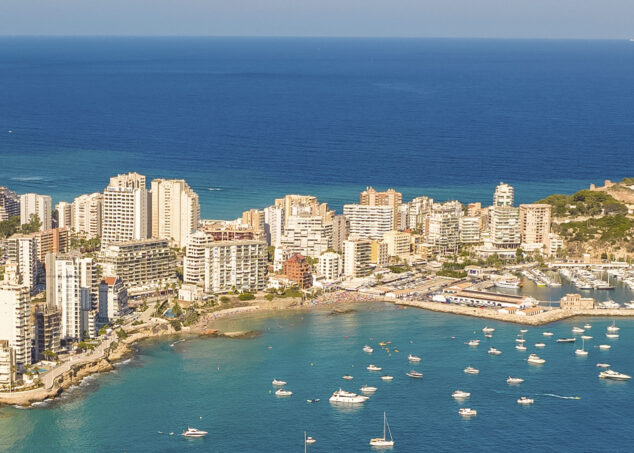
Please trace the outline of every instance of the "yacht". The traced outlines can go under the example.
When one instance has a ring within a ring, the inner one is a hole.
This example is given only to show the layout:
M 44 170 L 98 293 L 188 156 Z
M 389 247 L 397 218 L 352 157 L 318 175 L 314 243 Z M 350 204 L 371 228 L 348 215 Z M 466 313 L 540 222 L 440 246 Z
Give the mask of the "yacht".
M 381 371 L 382 369 L 381 367 L 371 364 L 366 367 L 366 369 L 369 371 Z
M 469 374 L 479 374 L 479 370 L 470 366 L 469 366 L 464 369 L 464 373 Z
M 385 375 L 381 377 L 382 380 L 387 381 L 392 381 L 394 379 L 393 376 L 387 375 Z
M 613 333 L 610 333 L 606 334 L 606 337 L 612 339 L 614 339 L 619 338 L 619 334 Z
M 592 336 L 587 335 L 583 335 L 581 336 L 582 340 L 589 340 L 593 338 Z
M 369 353 L 373 353 L 373 348 L 368 345 L 365 345 L 363 348 L 363 352 Z
M 582 327 L 587 330 L 587 329 L 591 329 L 592 325 L 588 324 L 586 324 Z
M 607 331 L 610 332 L 616 332 L 620 330 L 620 328 L 616 326 L 615 321 L 613 321 L 612 325 L 608 326 Z
M 181 434 L 182 436 L 187 437 L 197 438 L 207 436 L 208 432 L 189 427 L 188 428 L 188 429 L 182 433 Z
M 547 332 L 543 332 L 543 336 L 553 336 L 553 333 L 551 332 L 545 331 Z
M 470 346 L 478 346 L 480 342 L 481 341 L 477 339 L 473 339 L 468 342 L 469 347 Z
M 491 333 L 495 331 L 495 329 L 491 327 L 485 326 L 482 330 L 483 333 Z
M 533 364 L 544 364 L 546 361 L 535 354 L 530 354 L 529 358 L 527 360 L 528 363 Z
M 275 392 L 276 397 L 277 396 L 291 396 L 293 393 L 294 392 L 281 388 Z
M 423 373 L 421 373 L 413 370 L 408 372 L 407 371 L 406 375 L 412 378 L 416 378 L 419 379 L 423 377 Z
M 339 389 L 333 393 L 329 400 L 330 402 L 345 403 L 363 403 L 367 401 L 369 397 L 349 392 Z
M 310 436 L 307 436 L 305 439 L 305 443 L 311 445 L 309 444 L 314 444 L 316 441 L 317 440 Z
M 522 334 L 528 332 L 528 330 L 526 329 L 521 329 L 520 331 Z
M 575 326 L 575 327 L 572 328 L 572 332 L 575 333 L 584 333 L 585 331 L 584 329 L 580 328 Z
M 609 301 L 600 302 L 598 305 L 600 309 L 618 309 L 622 307 L 617 303 L 612 300 L 607 300 Z
M 420 362 L 421 360 L 421 358 L 420 357 L 415 355 L 409 354 L 408 356 L 408 360 L 411 362 Z
M 282 380 L 277 380 L 275 377 L 273 381 L 272 380 L 272 385 L 277 386 L 283 386 L 287 384 L 287 382 Z
M 525 347 L 522 343 L 515 345 L 515 349 L 522 351 L 526 351 L 527 350 L 526 345 Z
M 596 366 L 600 368 L 609 368 L 610 366 L 610 364 L 604 363 L 597 363 L 597 365 Z
M 558 343 L 573 343 L 577 340 L 574 338 L 560 338 L 555 341 Z
M 624 303 L 624 308 L 629 309 L 634 309 L 634 301 L 630 301 L 632 302 Z
M 611 347 L 611 345 L 607 344 L 601 344 L 599 347 L 600 350 L 609 350 Z
M 502 352 L 494 347 L 492 347 L 488 350 L 488 354 L 493 355 L 498 355 L 502 354 Z
M 522 396 L 517 400 L 518 404 L 521 404 L 526 405 L 534 403 L 534 401 L 533 399 Z
M 452 393 L 452 397 L 458 399 L 460 399 L 469 398 L 471 394 L 469 392 L 465 392 L 460 390 L 457 390 Z
M 383 437 L 379 438 L 373 438 L 369 441 L 371 446 L 380 447 L 390 447 L 394 446 L 394 442 L 389 425 L 387 422 L 385 411 L 384 413 L 384 428 Z M 389 435 L 389 440 L 387 439 L 386 434 L 386 428 Z
M 342 377 L 342 378 L 348 380 L 352 380 L 353 378 L 353 376 L 347 374 L 343 376 Z
M 524 382 L 524 379 L 520 378 L 510 377 L 509 375 L 506 382 L 509 384 L 519 384 Z
M 526 340 L 522 338 L 516 338 L 515 342 L 516 341 L 518 343 L 522 344 L 526 342 Z
M 546 346 L 545 343 L 541 342 L 537 342 L 539 343 L 535 343 L 535 347 L 540 348 L 544 348 Z
M 505 276 L 496 280 L 495 281 L 494 283 L 496 287 L 502 288 L 506 288 L 515 289 L 519 288 L 521 282 L 520 279 L 515 277 L 511 275 L 507 276 Z
M 469 417 L 477 415 L 477 411 L 473 409 L 469 408 L 462 408 L 460 409 L 459 410 L 459 414 L 462 416 Z
M 362 393 L 373 393 L 377 391 L 378 389 L 378 388 L 374 386 L 365 385 L 360 388 Z
M 628 380 L 632 377 L 631 376 L 608 369 L 608 370 L 601 372 L 599 375 L 600 378 L 615 380 Z

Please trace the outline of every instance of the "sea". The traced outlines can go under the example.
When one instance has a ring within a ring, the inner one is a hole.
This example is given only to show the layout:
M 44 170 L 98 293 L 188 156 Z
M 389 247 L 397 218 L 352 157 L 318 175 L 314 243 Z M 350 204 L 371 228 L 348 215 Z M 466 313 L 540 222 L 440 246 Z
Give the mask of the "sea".
M 502 180 L 515 186 L 517 202 L 532 202 L 553 193 L 571 193 L 607 179 L 616 180 L 634 174 L 634 43 L 626 41 L 556 40 L 261 38 L 216 38 L 0 37 L 0 184 L 22 193 L 30 191 L 52 195 L 54 201 L 70 201 L 79 194 L 104 190 L 111 175 L 135 170 L 150 178 L 183 178 L 199 193 L 203 218 L 233 219 L 249 208 L 263 208 L 287 193 L 314 194 L 340 212 L 343 204 L 358 201 L 359 192 L 367 187 L 399 189 L 406 200 L 425 195 L 441 200 L 490 203 L 495 186 Z

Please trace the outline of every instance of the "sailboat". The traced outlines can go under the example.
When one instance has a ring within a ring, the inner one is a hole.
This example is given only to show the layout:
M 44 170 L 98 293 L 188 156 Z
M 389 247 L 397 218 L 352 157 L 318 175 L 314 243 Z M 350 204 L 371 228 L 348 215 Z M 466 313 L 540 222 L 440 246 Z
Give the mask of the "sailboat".
M 575 350 L 575 354 L 579 356 L 587 356 L 588 354 L 588 353 L 585 349 L 585 339 L 582 340 L 582 347 L 581 349 L 577 349 Z
M 304 441 L 305 453 L 307 452 L 307 445 L 314 444 L 316 441 L 313 437 L 309 436 L 307 438 L 306 432 L 305 430 L 304 435 Z
M 390 447 L 394 445 L 394 441 L 386 418 L 386 414 L 384 411 L 384 432 L 382 438 L 373 438 L 369 441 L 371 446 L 386 447 Z M 389 435 L 389 440 L 387 440 L 386 435 L 386 428 Z

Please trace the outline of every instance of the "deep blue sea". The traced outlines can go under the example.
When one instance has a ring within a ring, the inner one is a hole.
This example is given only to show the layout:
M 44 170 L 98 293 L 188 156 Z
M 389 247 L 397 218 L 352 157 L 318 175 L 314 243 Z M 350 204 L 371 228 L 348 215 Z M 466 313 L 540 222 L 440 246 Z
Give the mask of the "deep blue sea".
M 328 310 L 250 316 L 224 320 L 219 327 L 227 330 L 258 329 L 263 335 L 254 339 L 191 338 L 179 343 L 174 339 L 141 343 L 140 353 L 111 373 L 95 377 L 56 401 L 32 409 L 0 408 L 0 450 L 14 452 L 303 452 L 303 431 L 317 439 L 309 452 L 369 452 L 369 438 L 382 435 L 382 418 L 385 411 L 396 443 L 393 452 L 518 451 L 551 452 L 632 452 L 633 383 L 599 380 L 597 362 L 609 362 L 615 370 L 634 375 L 634 320 L 619 319 L 620 339 L 610 340 L 604 336 L 611 319 L 576 319 L 530 329 L 524 334 L 528 351 L 522 353 L 514 348 L 520 326 L 411 309 L 397 309 L 389 304 L 358 305 L 356 312 L 333 317 Z M 366 404 L 355 408 L 330 405 L 328 398 L 338 387 L 357 392 L 364 383 L 379 388 Z M 578 345 L 555 343 L 557 337 L 570 336 L 572 326 L 593 325 L 586 333 L 594 338 L 584 343 L 589 355 L 583 359 L 573 354 Z M 187 440 L 178 435 L 190 425 L 210 432 L 205 439 Z M 274 377 L 286 381 L 292 397 L 276 398 L 271 382 Z M 471 398 L 460 403 L 450 396 L 456 388 L 471 392 Z M 471 407 L 479 411 L 475 418 L 464 419 L 457 414 L 460 407 Z M 543 366 L 529 365 L 525 359 L 534 351 L 547 361 Z M 522 395 L 535 399 L 533 406 L 525 407 L 515 402 Z M 485 323 L 497 329 L 489 340 L 480 332 Z M 524 378 L 524 383 L 514 386 L 505 383 L 508 376 Z M 407 362 L 409 352 L 423 357 L 418 366 Z M 481 370 L 479 375 L 467 375 L 462 370 L 469 365 Z M 419 380 L 405 376 L 413 368 L 425 375 Z M 499 357 L 486 354 L 491 345 L 504 352 Z M 382 372 L 370 372 L 365 369 L 370 363 L 383 367 Z M 477 348 L 464 344 L 474 337 L 483 340 Z M 377 344 L 382 341 L 391 341 L 389 354 Z M 394 375 L 392 383 L 379 380 L 382 373 Z M 362 353 L 364 343 L 374 346 L 373 354 Z M 611 343 L 610 351 L 599 351 L 598 344 Z M 542 350 L 533 346 L 540 340 L 547 344 Z M 355 377 L 351 382 L 340 377 L 348 373 Z M 552 338 L 541 335 L 545 330 L 555 333 Z M 309 404 L 306 399 L 320 398 L 321 402 Z
M 112 174 L 135 170 L 153 177 L 185 178 L 200 195 L 204 218 L 233 218 L 250 207 L 263 207 L 286 193 L 312 193 L 339 209 L 343 203 L 355 201 L 367 185 L 401 190 L 407 199 L 425 194 L 441 200 L 490 201 L 495 185 L 501 180 L 515 185 L 517 202 L 530 202 L 552 193 L 570 193 L 607 178 L 616 179 L 634 175 L 634 44 L 626 41 L 347 39 L 104 38 L 18 38 L 0 37 L 0 183 L 20 192 L 33 191 L 52 194 L 55 201 L 70 200 L 81 193 L 103 190 Z

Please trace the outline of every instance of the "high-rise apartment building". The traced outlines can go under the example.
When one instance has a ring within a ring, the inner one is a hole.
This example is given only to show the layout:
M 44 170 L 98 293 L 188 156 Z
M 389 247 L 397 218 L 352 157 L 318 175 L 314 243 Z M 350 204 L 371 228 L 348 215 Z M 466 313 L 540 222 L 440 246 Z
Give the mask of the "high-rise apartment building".
M 50 230 L 52 227 L 52 201 L 50 196 L 46 195 L 41 195 L 33 193 L 28 193 L 20 196 L 20 214 L 21 224 L 29 223 L 33 214 L 38 217 L 41 223 L 40 230 Z
M 214 241 L 212 235 L 203 230 L 199 230 L 189 236 L 186 248 L 186 253 L 183 262 L 183 280 L 185 283 L 198 284 L 202 285 L 204 283 L 205 269 L 205 247 Z
M 339 279 L 342 274 L 343 270 L 343 261 L 341 256 L 339 253 L 331 252 L 327 252 L 320 255 L 318 265 L 319 274 L 323 276 L 326 281 L 331 282 Z
M 493 199 L 493 206 L 513 206 L 514 200 L 514 191 L 513 187 L 507 184 L 501 182 L 496 188 Z
M 48 230 L 32 233 L 30 236 L 35 239 L 37 250 L 37 259 L 43 264 L 48 253 L 68 253 L 70 246 L 70 231 L 68 227 L 64 227 L 62 228 L 55 228 Z
M 40 264 L 38 260 L 38 251 L 36 238 L 31 235 L 14 235 L 7 240 L 7 251 L 9 262 L 16 263 L 21 284 L 28 287 L 31 293 L 35 292 L 38 286 L 40 274 Z
M 427 241 L 433 248 L 436 253 L 445 254 L 453 254 L 457 253 L 460 240 L 460 218 L 462 215 L 462 207 L 460 203 L 456 201 L 451 201 L 441 204 L 435 204 L 432 212 L 429 217 L 428 222 Z
M 21 215 L 20 210 L 20 199 L 16 192 L 12 191 L 6 187 L 0 186 L 0 221 L 4 221 L 8 220 L 12 217 Z
M 281 246 L 286 247 L 294 253 L 298 253 L 306 256 L 317 257 L 332 247 L 333 241 L 333 225 L 332 220 L 326 221 L 320 216 L 312 215 L 308 213 L 303 213 L 296 215 L 287 216 L 284 231 L 281 240 Z
M 398 216 L 400 206 L 402 202 L 402 194 L 391 188 L 383 192 L 377 192 L 373 187 L 367 187 L 365 191 L 361 192 L 360 197 L 360 205 L 377 206 L 388 206 L 392 208 L 393 215 L 394 219 L 393 228 L 397 229 L 401 228 Z
M 148 223 L 151 218 L 147 212 L 151 210 L 145 177 L 137 173 L 130 173 L 111 177 L 109 186 L 104 190 L 104 206 L 103 210 L 101 243 L 103 247 L 113 242 L 120 242 L 140 240 L 148 238 L 152 224 Z
M 337 252 L 341 253 L 343 249 L 343 241 L 348 239 L 350 227 L 350 223 L 348 219 L 343 215 L 336 215 L 333 219 L 333 234 L 332 249 Z
M 459 219 L 460 242 L 464 244 L 474 244 L 480 242 L 481 222 L 480 216 L 464 216 Z
M 277 246 L 281 245 L 281 239 L 284 232 L 284 223 L 285 221 L 284 208 L 272 205 L 264 209 L 265 225 L 265 231 L 267 244 L 277 247 Z
M 387 249 L 389 257 L 397 257 L 404 258 L 409 257 L 410 253 L 411 234 L 405 232 L 394 230 L 384 234 L 383 240 L 387 245 Z
M 104 195 L 100 193 L 94 193 L 90 194 L 85 194 L 75 198 L 71 206 L 71 222 L 73 231 L 84 236 L 89 239 L 101 236 L 102 232 L 102 223 L 104 204 Z
M 57 228 L 72 228 L 72 203 L 62 201 L 56 204 L 55 209 L 57 216 Z
M 0 387 L 10 388 L 17 380 L 16 363 L 15 352 L 7 340 L 0 340 Z
M 371 256 L 372 241 L 355 237 L 351 237 L 343 243 L 344 251 L 343 259 L 344 263 L 344 270 L 343 274 L 348 277 L 363 277 L 369 275 L 371 272 L 370 262 Z
M 151 230 L 153 238 L 167 239 L 181 248 L 186 246 L 188 236 L 198 230 L 200 219 L 200 212 L 199 197 L 184 180 L 176 180 L 154 179 L 151 184 L 151 197 L 152 201 L 151 210 L 152 226 Z
M 285 261 L 283 268 L 283 272 L 289 279 L 298 285 L 300 289 L 306 289 L 312 287 L 312 276 L 310 266 L 307 261 L 306 258 L 299 254 L 295 254 Z
M 15 363 L 20 372 L 28 365 L 32 364 L 31 355 L 31 327 L 29 322 L 30 316 L 30 293 L 28 287 L 10 282 L 5 281 L 0 283 L 0 340 L 6 340 L 9 346 L 13 351 L 15 355 Z
M 243 212 L 241 219 L 241 223 L 248 226 L 249 228 L 253 230 L 256 235 L 264 235 L 265 233 L 266 216 L 264 210 L 253 209 Z
M 60 341 L 61 337 L 61 311 L 54 307 L 50 307 L 47 305 L 42 307 L 37 307 L 34 313 L 34 350 L 35 360 L 39 361 L 45 358 L 45 352 L 49 351 L 56 354 L 60 349 L 61 345 Z
M 522 247 L 535 250 L 540 249 L 544 246 L 548 246 L 551 226 L 551 205 L 547 204 L 522 204 L 519 206 L 520 226 Z
M 239 241 L 219 241 L 208 245 L 205 251 L 205 291 L 216 293 L 224 293 L 235 290 L 253 292 L 264 290 L 266 286 L 267 262 L 267 245 L 265 241 L 251 240 L 241 240 Z
M 371 241 L 371 251 L 370 262 L 374 264 L 378 267 L 388 266 L 389 262 L 388 245 L 384 240 L 378 241 Z
M 350 224 L 349 234 L 364 239 L 381 240 L 384 234 L 394 229 L 394 215 L 393 208 L 389 206 L 379 205 L 370 205 L 346 204 L 343 208 L 343 214 L 349 220 Z
M 286 223 L 286 219 L 290 216 L 306 215 L 313 216 L 319 216 L 326 222 L 331 221 L 334 216 L 334 211 L 329 210 L 327 203 L 319 203 L 316 197 L 308 195 L 301 195 L 291 194 L 284 197 L 285 198 L 275 199 L 274 207 L 282 209 L 284 217 L 284 223 Z
M 104 277 L 99 286 L 99 305 L 98 314 L 100 322 L 104 323 L 108 323 L 124 315 L 128 312 L 128 294 L 122 279 L 118 277 Z

